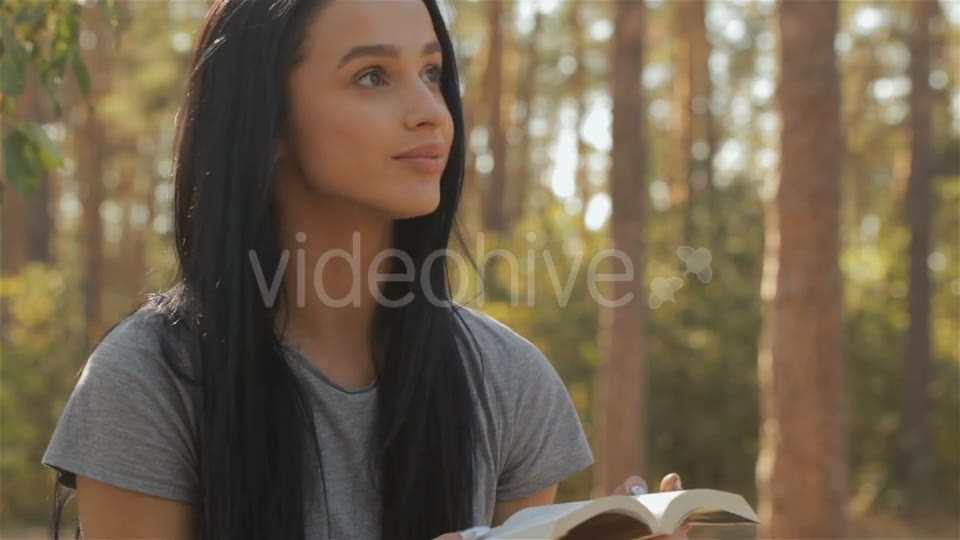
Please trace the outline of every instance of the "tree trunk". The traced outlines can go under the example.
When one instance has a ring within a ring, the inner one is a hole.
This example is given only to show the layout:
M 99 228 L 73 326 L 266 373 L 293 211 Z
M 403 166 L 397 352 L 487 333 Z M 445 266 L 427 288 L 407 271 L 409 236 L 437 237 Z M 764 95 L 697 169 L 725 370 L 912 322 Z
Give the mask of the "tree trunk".
M 100 211 L 104 198 L 104 154 L 106 150 L 105 131 L 96 109 L 97 99 L 109 85 L 108 76 L 104 67 L 107 61 L 104 57 L 107 50 L 107 35 L 101 31 L 96 7 L 85 7 L 83 15 L 84 25 L 96 35 L 97 41 L 94 47 L 85 51 L 84 60 L 92 76 L 90 96 L 85 99 L 75 87 L 76 98 L 74 106 L 80 110 L 75 127 L 76 178 L 83 211 L 80 226 L 80 236 L 83 247 L 84 313 L 88 344 L 95 342 L 100 336 L 103 317 L 102 308 L 104 263 L 103 244 L 103 228 Z
M 931 113 L 933 97 L 928 81 L 931 61 L 931 39 L 928 28 L 936 8 L 934 0 L 918 0 L 912 4 L 913 27 L 910 42 L 911 61 L 909 70 L 912 84 L 910 98 L 910 128 L 912 135 L 909 179 L 906 196 L 906 213 L 911 237 L 909 251 L 910 270 L 908 296 L 909 323 L 906 347 L 903 359 L 904 379 L 901 419 L 901 472 L 907 500 L 912 502 L 907 510 L 916 510 L 919 503 L 926 499 L 932 466 L 928 389 L 930 374 L 930 329 L 931 287 L 927 264 L 931 241 L 931 217 L 934 204 L 931 186 L 931 151 L 933 138 Z
M 644 2 L 621 1 L 612 3 L 614 26 L 612 60 L 613 141 L 610 177 L 610 194 L 612 201 L 611 232 L 612 248 L 626 255 L 633 267 L 633 279 L 612 282 L 605 295 L 607 301 L 630 300 L 617 307 L 602 307 L 599 342 L 605 365 L 603 370 L 604 386 L 599 395 L 600 457 L 597 470 L 599 490 L 607 494 L 630 475 L 643 473 L 646 463 L 647 413 L 646 402 L 647 390 L 644 351 L 645 299 L 643 279 L 645 260 L 644 224 L 645 216 L 645 144 L 643 136 L 644 113 L 641 81 L 645 16 Z M 618 273 L 625 268 L 618 261 L 611 270 Z
M 672 92 L 672 148 L 669 164 L 671 206 L 675 208 L 685 206 L 689 195 L 689 180 L 693 131 L 692 109 L 693 93 L 693 71 L 691 30 L 689 26 L 693 6 L 691 0 L 678 0 L 672 3 L 674 9 L 673 28 L 675 38 L 673 42 L 673 59 L 675 70 Z
M 506 180 L 506 143 L 502 119 L 503 59 L 503 1 L 491 1 L 486 3 L 488 20 L 488 30 L 490 38 L 486 75 L 486 91 L 488 110 L 488 119 L 487 123 L 489 148 L 493 159 L 493 167 L 487 178 L 484 206 L 484 225 L 487 230 L 503 234 L 508 228 L 505 206 Z
M 535 182 L 532 176 L 531 161 L 533 157 L 530 130 L 530 125 L 533 114 L 532 109 L 536 75 L 540 64 L 538 44 L 543 24 L 544 13 L 538 11 L 535 17 L 534 27 L 529 36 L 524 57 L 526 64 L 524 73 L 519 76 L 519 85 L 517 93 L 517 100 L 523 112 L 518 121 L 520 129 L 520 142 L 517 146 L 522 150 L 517 152 L 517 177 L 510 182 L 516 186 L 510 209 L 510 221 L 515 223 L 521 220 L 525 212 L 531 184 Z
M 51 237 L 53 230 L 53 224 L 50 209 L 52 197 L 52 180 L 55 175 L 54 171 L 47 171 L 40 178 L 38 186 L 27 194 L 27 213 L 26 232 L 27 256 L 28 260 L 46 263 L 51 263 L 53 259 L 51 249 Z
M 467 82 L 463 99 L 464 129 L 466 150 L 462 198 L 464 202 L 461 221 L 468 223 L 471 230 L 480 230 L 483 225 L 483 216 L 484 206 L 483 201 L 484 191 L 479 181 L 476 166 L 477 153 L 471 143 L 471 138 L 479 123 L 479 114 L 486 99 L 484 87 L 486 83 L 484 75 L 489 54 L 481 53 L 471 59 L 465 70 Z M 464 15 L 460 13 L 454 22 L 458 26 Z M 486 43 L 485 47 L 489 48 L 490 44 Z
M 840 104 L 840 89 L 834 47 L 838 15 L 837 2 L 802 2 L 781 0 L 778 5 L 780 71 L 777 98 L 782 120 L 780 182 L 768 228 L 762 293 L 768 302 L 759 355 L 759 370 L 762 407 L 761 448 L 757 466 L 757 477 L 762 538 L 839 538 L 843 536 L 847 481 L 845 378 L 842 350 L 842 282 L 839 267 L 840 180 L 844 148 Z
M 682 214 L 682 224 L 679 241 L 688 246 L 694 242 L 697 219 L 697 194 L 710 188 L 713 150 L 712 117 L 709 106 L 712 89 L 709 70 L 710 45 L 707 39 L 705 0 L 677 0 L 674 4 L 674 34 L 676 38 L 673 43 L 675 74 L 673 89 L 673 145 L 669 163 L 671 203 L 676 213 Z M 693 149 L 696 144 L 706 144 L 707 151 L 704 155 L 694 156 Z
M 2 208 L 0 208 L 0 275 L 7 275 L 18 272 L 26 262 L 26 226 L 25 222 L 26 206 L 26 196 L 16 187 L 4 180 L 4 190 Z

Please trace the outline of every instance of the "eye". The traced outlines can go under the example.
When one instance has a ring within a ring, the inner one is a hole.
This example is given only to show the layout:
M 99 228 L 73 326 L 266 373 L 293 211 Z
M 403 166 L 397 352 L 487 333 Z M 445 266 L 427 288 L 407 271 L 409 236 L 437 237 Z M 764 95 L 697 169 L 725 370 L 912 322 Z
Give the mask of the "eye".
M 431 64 L 424 69 L 425 78 L 425 82 L 432 84 L 439 83 L 442 71 L 441 66 L 435 64 Z
M 375 67 L 363 73 L 356 81 L 357 83 L 361 83 L 361 81 L 368 80 L 371 84 L 360 84 L 363 86 L 370 86 L 377 87 L 385 85 L 385 80 L 382 68 L 379 67 Z

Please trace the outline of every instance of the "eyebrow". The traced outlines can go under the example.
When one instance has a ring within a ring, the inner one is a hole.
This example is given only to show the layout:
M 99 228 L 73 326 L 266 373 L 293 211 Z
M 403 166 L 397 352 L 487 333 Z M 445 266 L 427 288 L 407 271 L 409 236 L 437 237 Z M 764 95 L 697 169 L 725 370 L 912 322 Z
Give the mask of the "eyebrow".
M 388 56 L 395 57 L 400 56 L 400 52 L 398 48 L 392 45 L 376 44 L 371 45 L 363 45 L 354 47 L 343 56 L 336 65 L 338 69 L 353 60 L 360 57 L 370 56 L 379 57 Z M 425 44 L 420 55 L 424 56 L 442 51 L 440 43 L 436 41 Z

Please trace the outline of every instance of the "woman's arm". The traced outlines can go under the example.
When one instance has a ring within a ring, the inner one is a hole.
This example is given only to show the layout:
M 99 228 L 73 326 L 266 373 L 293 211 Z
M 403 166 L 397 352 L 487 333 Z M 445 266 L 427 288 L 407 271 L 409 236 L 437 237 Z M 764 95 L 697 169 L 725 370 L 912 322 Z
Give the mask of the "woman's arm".
M 192 510 L 188 503 L 148 495 L 103 483 L 78 475 L 76 495 L 81 529 L 84 538 L 93 540 L 121 538 L 126 539 L 142 538 L 157 539 L 187 539 L 191 537 Z
M 547 505 L 554 503 L 558 487 L 557 483 L 541 491 L 520 499 L 508 501 L 498 501 L 495 505 L 492 527 L 499 526 L 515 513 L 527 507 Z

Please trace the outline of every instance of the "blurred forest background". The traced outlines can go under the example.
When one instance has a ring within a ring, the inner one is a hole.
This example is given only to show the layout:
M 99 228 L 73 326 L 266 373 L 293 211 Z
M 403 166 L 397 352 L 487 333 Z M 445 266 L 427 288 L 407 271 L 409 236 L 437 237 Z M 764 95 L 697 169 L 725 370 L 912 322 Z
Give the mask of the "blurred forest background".
M 534 286 L 539 302 L 512 305 L 503 265 L 490 265 L 483 308 L 541 347 L 566 381 L 590 436 L 598 464 L 561 485 L 560 501 L 603 495 L 631 473 L 654 481 L 671 470 L 681 473 L 685 487 L 709 487 L 742 492 L 761 512 L 760 538 L 957 538 L 960 533 L 960 91 L 960 1 L 535 0 L 459 1 L 447 7 L 461 67 L 470 149 L 462 217 L 468 240 L 482 230 L 491 249 L 549 251 L 561 282 L 554 284 L 542 259 L 529 274 L 521 264 L 522 291 Z M 203 1 L 138 1 L 6 0 L 0 4 L 0 69 L 3 153 L 0 409 L 0 538 L 16 538 L 48 522 L 54 474 L 39 464 L 49 436 L 91 346 L 112 323 L 173 278 L 171 156 L 175 115 L 181 101 L 196 30 L 209 4 Z M 609 247 L 630 255 L 637 279 L 612 283 L 604 297 L 636 296 L 623 308 L 603 308 L 592 298 L 581 267 L 566 305 L 554 300 L 573 270 Z M 709 250 L 712 275 L 700 280 L 677 254 L 682 245 Z M 648 302 L 656 278 L 682 277 L 673 302 Z

